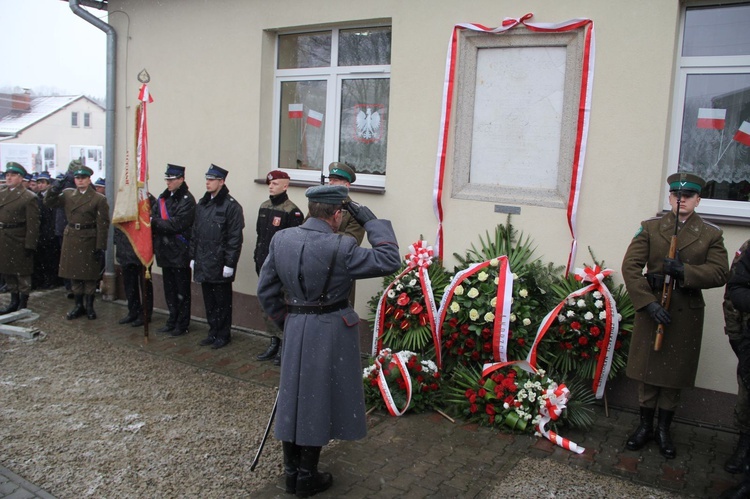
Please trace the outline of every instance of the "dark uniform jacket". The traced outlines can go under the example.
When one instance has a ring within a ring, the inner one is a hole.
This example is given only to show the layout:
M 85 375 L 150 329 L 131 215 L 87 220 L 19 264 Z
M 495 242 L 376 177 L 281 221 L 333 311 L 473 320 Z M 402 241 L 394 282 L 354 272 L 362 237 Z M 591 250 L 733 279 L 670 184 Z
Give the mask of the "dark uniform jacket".
M 38 246 L 40 251 L 44 251 L 46 249 L 54 248 L 59 244 L 55 232 L 56 210 L 50 207 L 44 206 L 43 202 L 46 195 L 43 191 L 36 194 L 40 212 L 40 221 Z
M 152 230 L 154 242 L 154 250 L 159 267 L 188 268 L 190 260 L 190 243 L 192 228 L 195 218 L 196 203 L 195 199 L 188 189 L 187 183 L 183 182 L 181 186 L 172 193 L 167 188 L 152 205 Z M 168 219 L 162 218 L 161 202 L 165 203 Z
M 256 273 L 259 273 L 263 263 L 268 255 L 269 247 L 272 237 L 279 231 L 286 228 L 300 226 L 303 222 L 303 214 L 299 209 L 288 197 L 288 193 L 284 192 L 275 196 L 271 196 L 260 205 L 256 226 L 257 240 L 254 255 Z
M 645 266 L 649 274 L 663 275 L 663 259 L 669 254 L 670 243 L 675 227 L 675 214 L 671 211 L 662 217 L 644 221 L 628 248 L 622 266 L 623 279 L 634 306 L 637 310 L 626 372 L 629 377 L 648 384 L 671 388 L 686 388 L 694 386 L 701 346 L 704 311 L 705 305 L 701 290 L 725 285 L 728 268 L 728 259 L 721 228 L 705 222 L 694 212 L 679 230 L 677 238 L 678 257 L 684 264 L 684 280 L 678 283 L 672 294 L 670 307 L 671 323 L 666 325 L 661 350 L 656 353 L 653 348 L 657 325 L 643 308 L 651 302 L 661 302 L 662 286 L 655 286 L 653 290 L 643 272 Z
M 199 283 L 203 282 L 212 283 L 226 283 L 233 282 L 237 272 L 237 267 L 240 256 L 243 240 L 244 217 L 242 207 L 230 194 L 225 184 L 212 200 L 208 192 L 201 198 L 196 207 L 195 217 L 190 244 L 190 259 L 195 261 L 194 266 L 194 281 Z M 223 266 L 229 267 L 235 270 L 234 274 L 228 278 L 223 277 Z
M 346 302 L 353 280 L 383 276 L 393 273 L 400 267 L 400 256 L 395 234 L 388 220 L 371 220 L 365 226 L 372 249 L 360 248 L 354 239 L 335 234 L 327 223 L 312 217 L 301 226 L 280 231 L 271 242 L 269 255 L 262 267 L 258 287 L 258 297 L 264 310 L 284 331 L 279 398 L 275 427 L 275 438 L 305 446 L 323 446 L 333 439 L 355 440 L 366 436 L 366 426 L 358 327 L 359 317 L 350 306 L 321 315 L 287 314 L 287 302 L 293 305 L 318 304 L 328 275 L 333 255 L 338 247 L 327 292 L 323 301 L 324 305 Z
M 94 252 L 106 250 L 109 224 L 109 208 L 106 197 L 96 192 L 92 185 L 82 194 L 76 189 L 66 189 L 60 193 L 52 187 L 43 201 L 46 206 L 64 208 L 68 224 L 64 229 L 59 270 L 59 277 L 77 280 L 98 280 L 102 270 L 99 256 Z
M 33 271 L 33 251 L 36 250 L 39 233 L 39 206 L 35 195 L 20 185 L 11 191 L 7 186 L 0 188 L 0 224 L 4 225 L 0 229 L 0 274 L 31 275 Z

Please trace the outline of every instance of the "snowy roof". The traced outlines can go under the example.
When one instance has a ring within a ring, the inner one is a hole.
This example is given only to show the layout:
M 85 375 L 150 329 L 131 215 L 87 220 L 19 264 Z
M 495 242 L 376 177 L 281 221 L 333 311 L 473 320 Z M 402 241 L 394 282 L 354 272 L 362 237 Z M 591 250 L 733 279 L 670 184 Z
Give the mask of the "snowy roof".
M 92 100 L 82 95 L 75 95 L 73 96 L 59 96 L 33 97 L 30 102 L 31 110 L 27 112 L 22 112 L 14 111 L 0 120 L 0 136 L 17 134 L 29 127 L 64 108 L 76 100 L 83 99 Z

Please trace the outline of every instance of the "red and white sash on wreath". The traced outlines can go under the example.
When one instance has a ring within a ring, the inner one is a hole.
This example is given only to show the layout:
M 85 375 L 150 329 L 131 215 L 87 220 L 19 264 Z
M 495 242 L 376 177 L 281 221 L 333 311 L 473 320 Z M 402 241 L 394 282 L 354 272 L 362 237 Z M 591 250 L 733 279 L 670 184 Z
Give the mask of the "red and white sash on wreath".
M 386 406 L 390 414 L 397 417 L 403 415 L 407 410 L 411 402 L 412 390 L 411 378 L 407 368 L 403 360 L 398 353 L 393 353 L 391 356 L 392 361 L 399 370 L 405 383 L 406 393 L 406 401 L 402 410 L 397 407 L 392 395 L 383 371 L 383 367 L 380 362 L 379 357 L 375 360 L 374 364 L 378 370 L 378 386 Z M 385 366 L 389 368 L 392 366 Z

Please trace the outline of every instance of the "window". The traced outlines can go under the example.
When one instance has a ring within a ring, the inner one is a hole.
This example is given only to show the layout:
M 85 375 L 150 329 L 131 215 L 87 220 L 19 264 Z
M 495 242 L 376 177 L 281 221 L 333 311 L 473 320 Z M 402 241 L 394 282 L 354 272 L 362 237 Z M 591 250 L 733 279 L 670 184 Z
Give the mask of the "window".
M 76 112 L 72 112 L 71 115 L 71 126 L 73 127 L 77 127 L 79 126 L 78 121 L 78 113 Z
M 357 173 L 357 184 L 384 187 L 385 183 L 389 111 L 391 30 L 390 26 L 379 26 L 284 34 L 278 35 L 275 77 L 274 162 L 278 168 L 286 170 L 295 180 L 319 181 L 331 161 L 339 161 L 351 165 Z
M 91 117 L 90 113 L 84 113 L 83 116 L 83 126 L 87 128 L 90 128 L 91 126 Z
M 736 217 L 750 217 L 750 106 L 750 2 L 716 6 L 688 7 L 684 10 L 675 94 L 675 114 L 673 121 L 669 158 L 669 173 L 680 171 L 696 173 L 707 181 L 699 211 L 709 214 Z M 669 206 L 665 197 L 664 208 Z

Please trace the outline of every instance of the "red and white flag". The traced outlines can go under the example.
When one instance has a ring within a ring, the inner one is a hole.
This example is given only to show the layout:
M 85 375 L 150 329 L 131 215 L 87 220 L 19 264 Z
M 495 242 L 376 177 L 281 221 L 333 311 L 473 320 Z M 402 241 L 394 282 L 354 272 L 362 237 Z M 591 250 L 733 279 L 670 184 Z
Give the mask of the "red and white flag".
M 699 108 L 698 113 L 697 126 L 698 128 L 709 129 L 723 130 L 725 126 L 726 113 L 726 109 Z
M 294 103 L 290 104 L 289 103 L 288 114 L 289 119 L 299 119 L 303 118 L 303 104 L 299 103 Z
M 733 138 L 736 141 L 741 143 L 746 146 L 750 147 L 750 122 L 744 120 L 743 122 Z
M 307 123 L 308 124 L 315 127 L 321 127 L 324 115 L 322 113 L 312 110 L 308 110 Z

